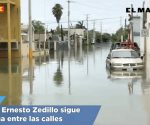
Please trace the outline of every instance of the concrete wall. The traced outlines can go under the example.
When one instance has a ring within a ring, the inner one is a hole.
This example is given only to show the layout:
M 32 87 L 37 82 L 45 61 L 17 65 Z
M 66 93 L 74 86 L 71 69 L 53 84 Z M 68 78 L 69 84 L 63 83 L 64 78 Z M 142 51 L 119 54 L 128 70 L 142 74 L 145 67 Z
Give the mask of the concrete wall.
M 133 20 L 133 30 L 134 42 L 136 42 L 140 47 L 140 33 L 141 29 L 140 24 L 141 19 L 138 15 L 137 17 L 134 17 Z
M 74 35 L 75 34 L 79 35 L 84 36 L 84 33 L 85 29 L 81 29 L 71 28 L 70 31 L 70 35 Z M 68 32 L 68 29 L 66 28 L 62 29 L 67 32 Z
M 16 4 L 14 5 L 11 4 L 10 9 L 10 27 L 11 41 L 16 42 L 20 42 L 20 38 L 21 40 L 20 35 L 20 0 L 11 0 Z M 7 16 L 7 4 L 4 4 L 5 8 L 5 12 L 1 14 L 0 15 L 0 35 L 1 33 L 0 38 L 0 42 L 8 42 L 8 26 L 7 19 L 8 21 Z M 9 2 L 6 0 L 2 0 L 4 1 L 0 1 L 0 3 L 3 2 Z
M 7 12 L 8 11 L 4 11 L 4 13 L 0 13 L 0 41 L 5 41 L 7 39 L 8 35 L 7 31 L 8 33 L 7 28 Z M 5 10 L 7 9 L 5 4 Z M 1 3 L 1 5 L 2 5 L 2 4 Z
M 133 31 L 135 32 L 139 32 L 140 34 L 140 19 L 142 19 L 138 16 L 136 17 L 134 17 L 133 20 Z
M 22 57 L 26 57 L 29 56 L 29 43 L 27 41 L 26 43 L 22 43 L 21 46 L 21 55 Z M 34 41 L 32 44 L 32 51 L 35 51 L 36 49 Z
M 45 41 L 45 34 L 34 34 L 34 40 L 36 40 Z M 46 34 L 46 39 L 50 39 L 48 38 L 53 36 L 51 35 L 53 34 L 50 33 Z
M 27 57 L 29 54 L 29 43 L 22 43 L 21 48 L 21 56 L 23 57 Z
M 5 48 L 6 50 L 4 51 L 0 51 L 0 57 L 8 57 L 8 52 L 9 52 L 9 59 L 10 57 L 10 56 L 15 57 L 20 57 L 21 52 L 20 47 L 21 37 L 20 32 L 21 34 L 20 25 L 20 0 L 12 0 L 10 1 L 15 3 L 11 3 L 9 7 L 9 1 L 7 0 L 3 0 L 3 1 L 1 0 L 0 3 L 1 5 L 2 3 L 5 7 L 5 9 L 4 13 L 1 13 L 0 16 L 0 42 L 6 46 Z M 11 45 L 15 45 L 12 51 L 8 51 L 7 50 L 11 50 Z M 8 17 L 9 13 L 10 15 L 8 19 Z
M 70 29 L 70 35 L 74 35 L 75 34 L 79 35 L 84 36 L 84 29 Z

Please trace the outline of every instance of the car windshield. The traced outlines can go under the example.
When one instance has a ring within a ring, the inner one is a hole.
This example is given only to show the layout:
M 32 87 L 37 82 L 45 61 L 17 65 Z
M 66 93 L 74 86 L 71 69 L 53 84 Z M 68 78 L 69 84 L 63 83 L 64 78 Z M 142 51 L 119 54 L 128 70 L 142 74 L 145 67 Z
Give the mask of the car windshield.
M 112 58 L 139 58 L 139 54 L 135 51 L 116 51 L 112 52 Z

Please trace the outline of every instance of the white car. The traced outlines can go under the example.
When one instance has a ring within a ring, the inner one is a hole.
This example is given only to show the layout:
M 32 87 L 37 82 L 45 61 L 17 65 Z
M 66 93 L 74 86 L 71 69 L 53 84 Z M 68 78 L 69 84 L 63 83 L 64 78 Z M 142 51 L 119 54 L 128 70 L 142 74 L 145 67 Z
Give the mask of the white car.
M 135 50 L 129 49 L 115 49 L 111 51 L 108 56 L 106 60 L 106 67 L 110 69 L 119 70 L 125 70 L 130 71 L 142 69 L 144 68 L 143 58 L 139 56 L 139 55 Z

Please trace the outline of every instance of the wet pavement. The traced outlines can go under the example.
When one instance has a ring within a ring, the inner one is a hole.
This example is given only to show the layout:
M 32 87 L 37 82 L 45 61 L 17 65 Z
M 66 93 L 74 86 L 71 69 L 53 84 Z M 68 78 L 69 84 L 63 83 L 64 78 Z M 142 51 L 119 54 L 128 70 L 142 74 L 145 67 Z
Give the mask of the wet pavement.
M 88 47 L 80 48 L 77 50 L 72 48 L 70 53 L 63 49 L 59 51 L 55 52 L 51 52 L 50 57 L 38 57 L 33 60 L 30 64 L 27 58 L 19 59 L 12 60 L 11 66 L 6 59 L 0 59 L 0 95 L 6 96 L 6 100 L 4 101 L 3 105 L 101 105 L 102 107 L 96 120 L 94 125 L 150 125 L 150 66 L 149 68 L 150 57 L 148 53 L 146 60 L 146 70 L 142 71 L 129 72 L 123 71 L 118 71 L 120 72 L 106 70 L 106 66 L 105 61 L 109 51 L 110 44 L 99 44 Z

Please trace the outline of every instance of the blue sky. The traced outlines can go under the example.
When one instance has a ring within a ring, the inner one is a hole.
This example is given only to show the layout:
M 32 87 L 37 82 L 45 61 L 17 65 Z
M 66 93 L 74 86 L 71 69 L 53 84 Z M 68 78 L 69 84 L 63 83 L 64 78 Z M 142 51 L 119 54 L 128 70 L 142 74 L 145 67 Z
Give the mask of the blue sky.
M 111 33 L 116 31 L 120 26 L 122 24 L 123 26 L 124 22 L 124 19 L 129 16 L 128 15 L 125 11 L 127 6 L 128 8 L 132 3 L 135 9 L 138 7 L 142 7 L 142 0 L 72 0 L 72 3 L 70 4 L 71 16 L 70 18 L 72 22 L 72 25 L 74 25 L 77 23 L 72 21 L 78 21 L 85 20 L 86 18 L 86 14 L 89 14 L 89 20 L 99 19 L 108 18 L 114 18 L 112 19 L 100 20 L 96 20 L 96 30 L 99 31 L 100 31 L 100 23 L 102 20 L 103 28 L 103 32 L 107 32 Z M 47 24 L 48 28 L 55 28 L 57 25 L 56 20 L 52 13 L 52 7 L 57 3 L 61 4 L 63 8 L 63 14 L 60 22 L 62 22 L 63 27 L 67 27 L 67 0 L 31 0 L 32 2 L 32 19 L 39 20 Z M 28 0 L 21 0 L 21 22 L 27 24 L 28 22 Z M 92 29 L 93 27 L 93 21 L 89 21 L 89 28 Z M 122 16 L 122 21 L 120 21 L 121 19 Z M 83 23 L 86 25 L 86 22 Z

